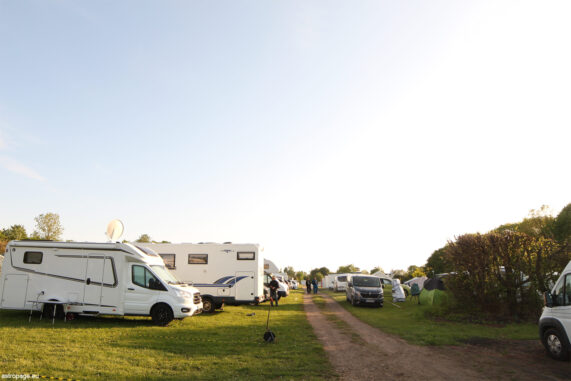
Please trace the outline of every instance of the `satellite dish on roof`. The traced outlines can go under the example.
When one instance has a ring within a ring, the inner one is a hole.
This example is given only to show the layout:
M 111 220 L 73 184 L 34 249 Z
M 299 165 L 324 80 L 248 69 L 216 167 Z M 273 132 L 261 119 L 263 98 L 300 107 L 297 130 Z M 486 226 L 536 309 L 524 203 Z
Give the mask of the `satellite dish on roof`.
M 120 220 L 116 219 L 114 220 L 113 220 L 108 224 L 106 234 L 108 238 L 111 242 L 117 241 L 124 231 L 124 226 L 123 224 Z

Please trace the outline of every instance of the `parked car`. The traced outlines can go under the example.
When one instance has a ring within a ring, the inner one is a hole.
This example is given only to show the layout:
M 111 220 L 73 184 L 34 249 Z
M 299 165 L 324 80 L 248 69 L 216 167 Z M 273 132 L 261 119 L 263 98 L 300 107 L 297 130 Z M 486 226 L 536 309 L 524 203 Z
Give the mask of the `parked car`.
M 346 294 L 346 299 L 353 305 L 365 304 L 374 305 L 378 307 L 383 307 L 384 296 L 381 279 L 375 276 L 361 275 L 353 275 L 348 276 Z
M 569 262 L 558 279 L 551 291 L 544 294 L 545 307 L 539 321 L 539 332 L 540 338 L 549 356 L 557 360 L 568 360 L 571 349 L 571 262 Z
M 299 286 L 297 280 L 291 280 L 291 288 L 295 290 L 297 290 Z

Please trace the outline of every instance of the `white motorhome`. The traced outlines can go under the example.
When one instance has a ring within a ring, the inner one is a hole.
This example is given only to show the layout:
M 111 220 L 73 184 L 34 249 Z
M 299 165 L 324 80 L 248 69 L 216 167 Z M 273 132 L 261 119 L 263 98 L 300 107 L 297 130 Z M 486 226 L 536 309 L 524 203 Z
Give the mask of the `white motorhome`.
M 340 274 L 328 274 L 323 278 L 321 287 L 326 288 L 332 290 L 334 289 L 335 279 L 336 276 Z
M 155 324 L 164 326 L 174 319 L 181 319 L 202 312 L 202 303 L 198 289 L 181 284 L 165 267 L 163 261 L 156 253 L 129 244 L 117 243 L 77 243 L 42 241 L 10 241 L 7 246 L 0 277 L 0 309 L 40 311 L 52 310 L 55 316 L 56 309 L 66 313 L 85 315 L 124 315 L 151 316 Z
M 334 278 L 334 285 L 333 287 L 335 292 L 341 292 L 346 290 L 347 288 L 347 278 L 349 274 L 336 274 Z
M 264 259 L 264 270 L 266 273 L 267 274 L 276 274 L 280 272 L 279 268 L 270 260 L 268 259 Z
M 264 260 L 258 244 L 206 243 L 182 243 L 178 244 L 166 243 L 156 244 L 140 244 L 157 252 L 163 259 L 167 268 L 178 278 L 182 281 L 192 283 L 200 292 L 202 299 L 204 312 L 212 312 L 224 304 L 235 305 L 257 303 L 264 301 Z

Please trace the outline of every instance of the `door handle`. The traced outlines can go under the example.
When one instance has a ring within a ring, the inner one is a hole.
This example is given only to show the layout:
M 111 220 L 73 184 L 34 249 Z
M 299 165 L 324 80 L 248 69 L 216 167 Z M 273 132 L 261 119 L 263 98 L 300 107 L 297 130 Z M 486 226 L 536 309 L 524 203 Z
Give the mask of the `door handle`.
M 91 281 L 91 279 L 89 278 L 86 279 L 86 284 L 89 285 L 90 285 Z
M 134 288 L 130 288 L 129 286 L 128 290 L 134 291 L 135 289 Z

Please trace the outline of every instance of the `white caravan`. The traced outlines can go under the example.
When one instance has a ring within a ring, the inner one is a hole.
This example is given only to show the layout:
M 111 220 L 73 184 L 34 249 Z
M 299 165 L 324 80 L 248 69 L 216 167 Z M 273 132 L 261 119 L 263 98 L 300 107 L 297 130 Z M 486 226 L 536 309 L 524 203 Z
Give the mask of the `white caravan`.
M 149 250 L 144 250 L 130 244 L 116 243 L 88 243 L 32 241 L 12 241 L 8 243 L 0 276 L 0 309 L 52 311 L 54 316 L 56 311 L 84 315 L 124 315 L 151 316 L 155 324 L 164 326 L 174 319 L 181 319 L 202 312 L 202 303 L 198 290 L 180 283 L 165 267 L 161 257 Z
M 341 292 L 346 290 L 347 288 L 347 278 L 349 274 L 336 274 L 334 278 L 334 285 L 333 287 L 335 292 Z
M 322 287 L 325 288 L 332 290 L 334 289 L 335 279 L 336 276 L 340 274 L 329 274 L 325 276 L 322 281 Z
M 165 264 L 181 281 L 190 283 L 200 291 L 203 303 L 203 312 L 211 312 L 225 304 L 234 305 L 256 303 L 264 301 L 264 261 L 258 244 L 206 243 L 193 244 L 189 243 L 174 244 L 170 243 L 164 244 L 140 244 L 157 252 L 164 260 Z

